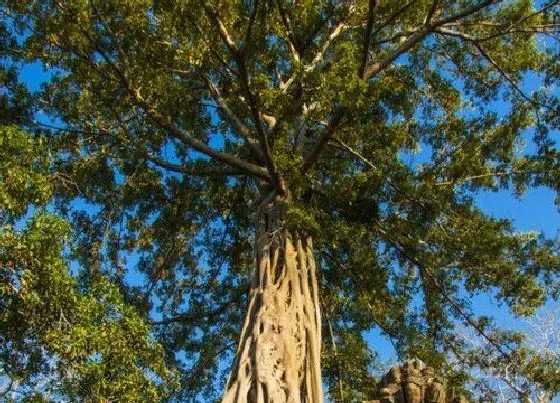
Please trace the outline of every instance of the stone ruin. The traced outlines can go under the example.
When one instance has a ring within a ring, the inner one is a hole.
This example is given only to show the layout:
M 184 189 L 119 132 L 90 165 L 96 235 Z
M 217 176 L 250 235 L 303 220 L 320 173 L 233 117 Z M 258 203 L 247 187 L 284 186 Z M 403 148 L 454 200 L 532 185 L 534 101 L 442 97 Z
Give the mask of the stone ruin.
M 416 359 L 406 361 L 401 367 L 393 367 L 381 380 L 378 385 L 379 393 L 379 399 L 362 402 L 365 403 L 469 403 L 463 396 L 456 396 L 453 390 L 447 388 L 445 381 L 436 375 L 434 369 L 427 366 L 423 361 Z

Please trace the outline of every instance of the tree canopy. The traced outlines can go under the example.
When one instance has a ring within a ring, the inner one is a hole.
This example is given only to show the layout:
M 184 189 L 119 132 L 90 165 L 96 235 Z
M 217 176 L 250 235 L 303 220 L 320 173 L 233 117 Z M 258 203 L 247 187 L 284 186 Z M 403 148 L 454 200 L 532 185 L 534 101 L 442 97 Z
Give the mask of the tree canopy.
M 489 371 L 505 362 L 518 362 L 516 374 L 554 394 L 560 392 L 560 363 L 533 353 L 518 332 L 497 327 L 493 318 L 477 315 L 472 296 L 486 292 L 517 316 L 532 315 L 538 307 L 560 296 L 560 259 L 558 243 L 541 235 L 517 232 L 510 220 L 493 218 L 475 205 L 476 192 L 506 189 L 519 198 L 531 187 L 544 186 L 556 192 L 560 206 L 559 97 L 560 2 L 519 0 L 448 1 L 304 0 L 205 1 L 139 0 L 2 0 L 0 130 L 0 333 L 1 375 L 18 391 L 17 398 L 104 401 L 213 400 L 221 395 L 241 330 L 255 258 L 256 209 L 269 193 L 290 194 L 286 224 L 294 234 L 313 237 L 323 321 L 323 378 L 331 400 L 356 401 L 375 397 L 376 346 L 367 344 L 365 334 L 375 328 L 390 340 L 399 357 L 416 357 L 439 370 L 459 390 L 467 385 L 472 367 Z M 20 77 L 28 65 L 45 67 L 40 90 L 32 91 Z M 485 342 L 477 347 L 461 337 L 456 328 L 465 325 Z

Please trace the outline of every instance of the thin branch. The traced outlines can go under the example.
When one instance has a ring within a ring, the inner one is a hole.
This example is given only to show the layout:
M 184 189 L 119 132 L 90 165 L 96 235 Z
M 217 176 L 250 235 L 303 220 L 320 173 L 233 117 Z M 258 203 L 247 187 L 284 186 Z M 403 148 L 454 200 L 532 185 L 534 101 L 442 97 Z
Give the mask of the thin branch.
M 436 32 L 444 35 L 453 36 L 464 40 L 472 44 L 477 50 L 498 72 L 502 77 L 508 81 L 514 90 L 524 99 L 531 104 L 534 104 L 534 101 L 522 91 L 522 90 L 509 74 L 501 68 L 493 58 L 486 51 L 482 46 L 477 39 L 473 37 L 468 34 L 455 30 L 448 29 L 444 27 L 436 28 Z
M 369 301 L 366 301 L 367 308 L 368 308 L 371 314 L 371 319 L 376 326 L 388 337 L 390 342 L 394 349 L 398 359 L 401 363 L 403 360 L 396 343 L 397 336 L 393 333 L 375 317 L 375 310 Z M 364 295 L 370 295 L 363 283 L 356 275 L 353 270 L 344 264 L 338 257 L 333 255 L 329 250 L 323 250 L 323 254 L 324 254 L 336 264 L 347 271 L 352 281 L 358 290 Z
M 228 62 L 216 51 L 214 41 L 213 39 L 208 39 L 203 31 L 200 27 L 195 18 L 193 18 L 187 14 L 187 17 L 189 21 L 197 31 L 203 40 L 210 50 L 210 52 L 224 67 L 228 73 L 231 77 L 238 76 L 238 73 L 232 69 Z M 231 51 L 228 45 L 228 49 Z
M 368 61 L 369 48 L 370 46 L 372 35 L 374 18 L 377 7 L 377 0 L 369 0 L 368 11 L 368 17 L 363 39 L 362 57 L 359 72 L 360 77 L 364 78 L 364 74 Z
M 323 60 L 326 52 L 330 46 L 333 40 L 339 36 L 343 31 L 346 26 L 343 20 L 340 20 L 335 26 L 332 31 L 324 42 L 319 51 L 315 55 L 311 63 L 307 64 L 304 69 L 307 72 L 314 70 L 319 63 Z
M 228 31 L 226 27 L 223 23 L 217 12 L 205 1 L 200 1 L 201 4 L 206 14 L 210 19 L 214 23 L 218 29 L 220 35 L 231 53 L 235 55 L 239 55 L 239 50 L 233 38 Z
M 356 157 L 367 165 L 371 168 L 375 168 L 374 164 L 362 155 L 357 151 L 345 143 L 341 140 L 333 136 L 332 140 L 337 143 L 340 147 Z
M 209 357 L 206 357 L 203 361 L 201 357 L 195 367 L 194 365 L 187 373 L 189 374 L 189 379 L 193 379 L 197 381 L 201 373 L 209 362 L 215 359 L 228 350 L 237 345 L 237 342 L 230 342 L 222 347 L 221 349 L 217 351 Z
M 184 174 L 186 170 L 183 165 L 175 164 L 167 161 L 151 153 L 147 152 L 145 155 L 145 158 L 157 166 L 164 169 L 177 173 Z
M 228 105 L 218 89 L 207 75 L 203 75 L 208 87 L 219 107 L 223 112 L 226 118 L 230 123 L 234 129 L 245 141 L 251 152 L 251 154 L 261 162 L 264 162 L 264 157 L 262 152 L 251 138 L 251 134 L 249 128 L 241 122 L 241 121 Z
M 344 116 L 345 112 L 341 109 L 337 109 L 324 132 L 311 149 L 304 159 L 300 171 L 303 175 L 310 169 L 315 162 L 319 155 L 322 150 L 335 133 L 342 123 Z
M 331 341 L 333 351 L 335 360 L 336 364 L 337 363 L 336 367 L 339 387 L 340 401 L 344 403 L 344 392 L 342 376 L 341 377 L 342 372 L 340 366 L 340 362 L 338 358 L 338 351 L 333 330 L 332 323 L 330 319 L 329 313 L 325 306 L 323 301 L 321 299 L 321 303 L 320 303 L 325 320 L 328 326 L 329 334 Z
M 300 61 L 299 46 L 295 37 L 291 22 L 288 15 L 287 16 L 286 10 L 282 7 L 281 0 L 276 1 L 277 6 L 282 22 L 287 33 L 288 41 L 292 54 L 294 58 L 294 61 L 298 62 Z
M 217 151 L 205 143 L 191 136 L 164 117 L 151 106 L 142 96 L 139 88 L 134 87 L 126 72 L 119 67 L 93 39 L 86 30 L 82 29 L 82 31 L 86 37 L 105 61 L 115 72 L 135 104 L 143 108 L 147 114 L 157 125 L 166 130 L 169 134 L 185 143 L 195 150 L 225 164 L 244 171 L 246 174 L 270 181 L 270 176 L 264 168 L 242 160 L 229 153 Z
M 432 18 L 437 10 L 438 5 L 439 1 L 438 0 L 434 0 L 425 18 L 424 23 L 424 24 L 428 24 L 431 22 Z
M 210 320 L 215 318 L 226 312 L 232 305 L 235 305 L 240 302 L 241 298 L 249 292 L 251 286 L 247 285 L 234 294 L 231 299 L 225 302 L 212 310 L 203 312 L 191 312 L 177 315 L 170 318 L 165 318 L 161 320 L 151 321 L 150 323 L 155 326 L 167 325 L 178 322 L 186 322 L 199 320 L 203 319 Z
M 500 0 L 486 0 L 479 4 L 454 15 L 442 19 L 435 22 L 427 22 L 421 26 L 402 43 L 396 48 L 391 51 L 380 61 L 376 62 L 369 67 L 364 74 L 364 79 L 368 80 L 378 74 L 386 68 L 395 60 L 400 56 L 412 48 L 438 27 L 448 23 L 453 22 L 471 15 L 492 4 L 500 2 Z
M 483 174 L 476 175 L 464 177 L 459 179 L 460 182 L 470 181 L 476 179 L 488 177 L 501 177 L 511 175 L 517 172 L 513 171 L 509 171 L 511 172 L 499 172 Z M 456 181 L 447 181 L 443 182 L 439 182 L 434 185 L 439 186 L 453 185 L 457 183 Z
M 158 167 L 174 172 L 189 176 L 236 176 L 245 175 L 245 172 L 231 167 L 207 166 L 188 166 L 172 163 L 161 158 L 151 153 L 145 153 L 145 158 Z
M 255 3 L 249 19 L 248 25 L 245 37 L 245 48 L 247 48 L 249 44 L 253 26 L 256 19 L 257 14 L 259 6 L 259 0 L 255 0 L 254 3 Z
M 140 150 L 144 157 L 155 165 L 166 170 L 190 176 L 218 176 L 222 175 L 229 176 L 239 176 L 246 175 L 245 171 L 238 169 L 229 167 L 209 166 L 186 166 L 169 162 L 148 151 Z M 99 132 L 87 131 L 79 129 L 59 127 L 35 121 L 31 123 L 36 126 L 43 127 L 58 131 L 91 135 L 99 135 Z M 105 128 L 97 128 L 106 135 L 110 135 L 110 131 Z M 62 173 L 56 173 L 54 176 L 60 177 Z M 67 182 L 69 181 L 63 178 L 61 178 Z M 75 183 L 71 182 L 71 183 L 77 187 Z
M 474 45 L 483 57 L 498 71 L 501 76 L 507 80 L 510 84 L 519 94 L 523 98 L 529 103 L 534 104 L 530 97 L 526 95 L 508 73 L 503 70 L 485 50 L 479 43 L 473 42 Z
M 394 248 L 403 257 L 418 267 L 430 280 L 439 291 L 442 296 L 450 303 L 459 315 L 463 317 L 470 326 L 485 339 L 503 356 L 507 359 L 511 356 L 505 351 L 501 345 L 484 331 L 474 320 L 470 315 L 466 313 L 460 305 L 447 293 L 443 287 L 437 280 L 428 268 L 423 265 L 416 256 L 410 255 L 402 246 L 398 241 L 394 241 L 382 227 L 380 223 L 377 223 L 376 228 L 384 237 L 384 240 Z
M 556 5 L 560 4 L 560 0 L 551 2 L 542 8 L 534 12 L 527 15 L 512 23 L 504 31 L 488 36 L 480 41 L 485 41 L 493 38 L 497 36 L 505 35 L 509 33 L 514 32 L 514 28 L 518 26 L 529 19 L 540 14 L 541 14 Z M 552 24 L 552 26 L 557 26 L 556 24 Z
M 415 1 L 411 1 L 407 3 L 406 3 L 393 14 L 390 16 L 372 32 L 371 37 L 372 38 L 374 38 L 380 32 L 390 24 L 403 13 L 412 5 L 416 3 Z
M 476 13 L 481 10 L 491 5 L 500 3 L 504 0 L 485 0 L 479 4 L 471 7 L 459 13 L 443 19 L 439 20 L 434 26 L 441 26 L 453 22 L 457 21 L 461 19 L 469 16 Z
M 476 38 L 477 41 L 481 43 L 486 42 L 495 38 L 503 36 L 510 34 L 540 34 L 548 36 L 554 39 L 558 40 L 558 38 L 554 35 L 560 33 L 559 29 L 560 25 L 550 25 L 548 26 L 529 26 L 522 28 L 508 28 L 504 31 L 497 32 L 480 38 Z M 464 25 L 458 24 L 454 25 L 450 24 L 446 24 L 445 26 L 457 26 L 464 27 Z

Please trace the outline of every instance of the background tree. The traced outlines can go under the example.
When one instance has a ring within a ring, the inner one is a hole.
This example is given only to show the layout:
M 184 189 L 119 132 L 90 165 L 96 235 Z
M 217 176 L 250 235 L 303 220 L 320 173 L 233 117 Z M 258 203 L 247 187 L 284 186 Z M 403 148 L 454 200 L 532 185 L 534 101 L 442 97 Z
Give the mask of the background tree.
M 516 334 L 496 328 L 489 318 L 475 316 L 469 298 L 477 292 L 492 292 L 517 315 L 530 315 L 548 299 L 558 297 L 560 258 L 552 240 L 515 233 L 510 221 L 491 218 L 474 205 L 473 192 L 508 188 L 521 195 L 530 186 L 548 186 L 557 191 L 560 181 L 559 156 L 554 138 L 558 128 L 558 1 L 415 1 L 404 3 L 369 1 L 33 1 L 3 1 L 7 61 L 41 62 L 50 74 L 31 104 L 48 118 L 23 117 L 20 124 L 48 139 L 53 158 L 53 207 L 74 226 L 77 242 L 70 258 L 86 279 L 96 273 L 118 286 L 126 302 L 152 321 L 154 332 L 167 353 L 167 362 L 181 371 L 181 400 L 219 396 L 225 377 L 222 362 L 234 361 L 223 401 L 321 401 L 320 339 L 329 358 L 322 370 L 332 399 L 351 400 L 369 397 L 374 381 L 370 373 L 375 358 L 362 335 L 376 326 L 393 342 L 400 356 L 416 356 L 442 371 L 459 388 L 468 375 L 447 362 L 448 353 L 463 358 L 473 351 L 455 332 L 456 323 L 464 323 L 486 340 L 493 352 L 505 359 L 518 355 L 524 344 Z M 552 377 L 546 362 L 537 358 L 525 373 Z M 518 144 L 530 135 L 531 147 L 520 153 Z M 416 152 L 418 163 L 406 163 Z
M 558 395 L 557 375 L 553 377 L 547 376 L 545 370 L 558 374 L 558 363 L 560 359 L 560 344 L 559 324 L 560 316 L 557 308 L 540 309 L 537 315 L 526 322 L 523 331 L 525 338 L 525 344 L 516 356 L 507 361 L 496 355 L 490 347 L 481 339 L 466 329 L 463 336 L 471 345 L 472 351 L 478 353 L 469 355 L 470 360 L 477 360 L 481 363 L 474 367 L 490 369 L 482 372 L 479 368 L 473 376 L 474 381 L 470 388 L 477 393 L 477 397 L 487 400 L 502 402 L 516 401 L 531 402 L 552 402 Z M 541 364 L 541 372 L 526 371 L 536 362 L 545 363 L 545 366 Z M 457 365 L 465 366 L 464 362 Z
M 0 200 L 3 207 L 0 213 L 0 301 L 2 308 L 0 315 L 0 399 L 7 402 L 35 402 L 58 401 L 63 397 L 78 401 L 104 402 L 119 399 L 130 401 L 145 401 L 170 396 L 177 385 L 174 372 L 167 368 L 162 347 L 151 337 L 150 326 L 143 317 L 124 301 L 119 289 L 98 272 L 91 272 L 78 278 L 72 277 L 63 252 L 71 233 L 71 227 L 67 222 L 44 209 L 44 205 L 50 201 L 54 190 L 52 182 L 60 179 L 58 172 L 48 172 L 52 161 L 43 137 L 31 135 L 6 122 L 0 128 L 0 184 Z M 26 108 L 13 107 L 6 118 L 15 121 L 28 113 L 22 113 Z M 5 104 L 17 105 L 18 100 L 7 96 Z M 25 99 L 29 94 L 22 90 L 17 92 Z M 27 214 L 32 216 L 25 223 L 22 217 Z M 29 205 L 33 205 L 33 212 L 29 212 Z

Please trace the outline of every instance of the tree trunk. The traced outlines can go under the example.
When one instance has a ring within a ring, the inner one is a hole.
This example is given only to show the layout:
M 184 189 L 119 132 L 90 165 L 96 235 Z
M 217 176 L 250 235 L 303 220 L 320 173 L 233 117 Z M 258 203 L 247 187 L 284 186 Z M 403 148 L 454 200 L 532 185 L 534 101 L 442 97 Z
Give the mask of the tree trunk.
M 265 201 L 259 210 L 256 239 L 257 263 L 252 279 L 248 310 L 242 330 L 235 360 L 222 402 L 295 403 L 319 403 L 323 401 L 320 367 L 321 325 L 316 269 L 311 237 L 299 238 L 284 227 L 286 202 L 278 198 L 273 201 Z

